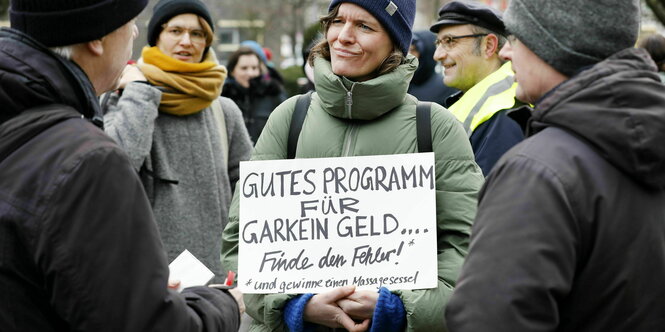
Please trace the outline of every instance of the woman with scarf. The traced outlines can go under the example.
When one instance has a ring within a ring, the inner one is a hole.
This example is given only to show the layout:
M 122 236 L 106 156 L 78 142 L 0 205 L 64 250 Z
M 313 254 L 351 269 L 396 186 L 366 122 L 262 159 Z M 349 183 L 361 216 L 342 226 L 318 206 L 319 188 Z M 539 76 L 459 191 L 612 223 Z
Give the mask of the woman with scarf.
M 148 42 L 137 65 L 127 66 L 122 76 L 120 90 L 103 97 L 105 131 L 125 150 L 140 176 L 151 203 L 169 261 L 187 249 L 217 275 L 215 282 L 221 282 L 225 268 L 221 266 L 219 258 L 220 246 L 219 237 L 225 225 L 234 186 L 239 176 L 239 161 L 248 160 L 252 146 L 239 109 L 230 99 L 219 97 L 227 72 L 217 61 L 210 47 L 213 36 L 213 22 L 205 5 L 200 0 L 161 0 L 155 7 L 148 29 Z
M 325 38 L 312 48 L 309 59 L 315 75 L 315 89 L 296 144 L 295 158 L 315 158 L 418 153 L 416 122 L 417 99 L 406 92 L 417 65 L 417 58 L 408 54 L 416 5 L 416 0 L 331 0 L 327 15 L 321 18 Z M 342 328 L 352 331 L 445 331 L 444 308 L 451 294 L 468 247 L 471 224 L 475 215 L 477 195 L 484 179 L 477 165 L 468 139 L 460 123 L 442 106 L 432 102 L 430 121 L 432 149 L 435 155 L 438 284 L 433 289 L 398 290 L 381 287 L 378 291 L 358 290 L 350 285 L 315 294 L 244 294 L 247 312 L 254 319 L 249 331 L 325 331 Z M 252 160 L 286 159 L 290 128 L 297 100 L 295 96 L 285 101 L 273 111 L 252 153 Z M 223 234 L 222 260 L 226 267 L 233 269 L 237 266 L 240 228 L 239 209 L 239 194 L 235 194 L 232 204 L 229 222 Z

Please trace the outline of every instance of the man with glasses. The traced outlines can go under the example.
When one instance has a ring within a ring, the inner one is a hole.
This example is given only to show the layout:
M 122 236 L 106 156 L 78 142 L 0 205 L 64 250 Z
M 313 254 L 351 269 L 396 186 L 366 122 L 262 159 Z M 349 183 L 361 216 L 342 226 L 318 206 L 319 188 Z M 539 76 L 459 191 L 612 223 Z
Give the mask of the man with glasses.
M 515 99 L 515 85 L 510 63 L 501 60 L 498 53 L 505 42 L 505 29 L 502 19 L 501 13 L 483 4 L 458 1 L 453 1 L 440 8 L 438 21 L 429 29 L 437 35 L 434 59 L 440 62 L 444 69 L 444 82 L 447 86 L 459 89 L 459 93 L 448 98 L 446 105 L 453 114 L 462 122 L 471 142 L 476 161 L 486 176 L 500 157 L 509 149 L 523 139 L 523 132 L 519 124 L 507 115 L 508 111 L 520 105 Z
M 611 331 L 665 331 L 665 101 L 665 92 L 656 71 L 657 67 L 645 50 L 634 48 L 640 27 L 640 0 L 579 1 L 575 0 L 512 0 L 505 14 L 506 26 L 514 37 L 499 53 L 512 62 L 518 84 L 516 95 L 521 100 L 535 105 L 525 140 L 507 152 L 488 177 L 480 194 L 478 210 L 473 227 L 469 252 L 446 312 L 450 332 Z

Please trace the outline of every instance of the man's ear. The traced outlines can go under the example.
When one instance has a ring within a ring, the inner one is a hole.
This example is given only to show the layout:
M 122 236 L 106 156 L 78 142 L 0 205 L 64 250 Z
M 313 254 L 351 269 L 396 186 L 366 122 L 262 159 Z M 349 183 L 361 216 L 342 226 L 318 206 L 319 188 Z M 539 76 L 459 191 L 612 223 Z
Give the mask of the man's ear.
M 104 51 L 103 39 L 98 39 L 96 40 L 90 41 L 85 43 L 86 49 L 93 54 L 99 56 L 103 55 Z
M 498 42 L 498 37 L 494 34 L 488 34 L 485 39 L 485 50 L 484 57 L 489 58 L 496 54 L 500 51 L 498 48 L 499 40 Z

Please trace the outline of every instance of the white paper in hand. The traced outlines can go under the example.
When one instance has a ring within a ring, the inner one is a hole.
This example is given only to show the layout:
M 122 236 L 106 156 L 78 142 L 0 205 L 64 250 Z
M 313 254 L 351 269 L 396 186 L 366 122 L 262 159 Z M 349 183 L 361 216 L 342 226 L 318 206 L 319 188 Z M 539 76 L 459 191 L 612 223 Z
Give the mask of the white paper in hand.
M 174 259 L 169 266 L 170 273 L 169 280 L 180 280 L 180 285 L 178 289 L 179 293 L 184 288 L 195 286 L 202 286 L 206 284 L 214 277 L 214 273 L 210 270 L 187 250 L 184 250 L 179 256 Z

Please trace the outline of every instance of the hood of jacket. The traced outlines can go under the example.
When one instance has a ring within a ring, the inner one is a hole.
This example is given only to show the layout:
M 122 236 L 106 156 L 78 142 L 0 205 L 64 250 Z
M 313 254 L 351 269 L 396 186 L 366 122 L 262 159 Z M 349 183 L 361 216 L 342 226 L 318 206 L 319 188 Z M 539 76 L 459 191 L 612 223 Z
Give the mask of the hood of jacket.
M 401 105 L 406 96 L 410 81 L 417 67 L 417 60 L 413 55 L 408 55 L 405 63 L 401 65 L 391 72 L 363 82 L 354 82 L 345 77 L 333 74 L 330 61 L 317 57 L 314 62 L 315 85 L 317 93 L 321 100 L 321 104 L 325 111 L 331 115 L 340 118 L 358 120 L 373 120 Z
M 567 80 L 543 97 L 537 104 L 530 123 L 531 128 L 535 133 L 549 126 L 554 126 L 565 129 L 582 138 L 590 144 L 608 161 L 638 181 L 648 186 L 659 188 L 665 187 L 665 96 L 665 90 L 656 72 L 656 67 L 646 51 L 639 49 L 627 49 L 617 53 L 603 61 Z
M 70 106 L 80 112 L 88 119 L 94 119 L 97 125 L 101 122 L 101 110 L 91 83 L 85 73 L 74 62 L 62 59 L 29 36 L 11 28 L 0 28 L 0 106 L 0 124 L 28 109 L 53 104 L 60 104 Z
M 435 68 L 438 62 L 433 58 L 436 48 L 435 44 L 436 36 L 431 31 L 427 30 L 415 31 L 412 43 L 420 54 L 418 68 L 413 76 L 412 83 L 418 85 L 427 81 L 435 72 Z

